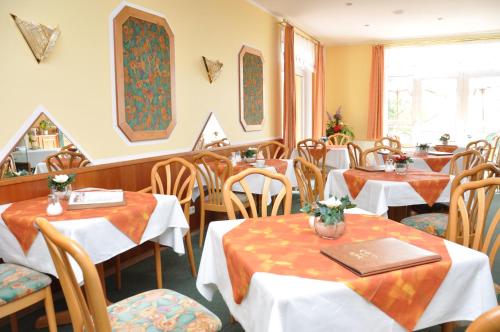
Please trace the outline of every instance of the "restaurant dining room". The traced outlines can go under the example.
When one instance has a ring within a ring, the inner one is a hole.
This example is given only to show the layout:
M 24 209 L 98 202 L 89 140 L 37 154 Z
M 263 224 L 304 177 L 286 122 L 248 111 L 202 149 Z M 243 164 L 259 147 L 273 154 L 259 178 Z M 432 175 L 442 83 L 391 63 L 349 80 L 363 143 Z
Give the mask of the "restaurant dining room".
M 126 332 L 241 332 L 405 332 L 500 332 L 500 43 L 500 0 L 105 0 L 1 0 L 0 5 L 0 116 L 3 124 L 0 133 L 0 332 L 50 331 Z

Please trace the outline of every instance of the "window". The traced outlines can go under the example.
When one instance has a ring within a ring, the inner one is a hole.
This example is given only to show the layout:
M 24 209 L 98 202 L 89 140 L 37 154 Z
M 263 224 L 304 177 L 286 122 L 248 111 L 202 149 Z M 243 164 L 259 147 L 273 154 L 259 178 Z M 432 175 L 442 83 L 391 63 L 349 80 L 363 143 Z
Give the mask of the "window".
M 471 42 L 442 45 L 402 47 L 386 48 L 385 61 L 385 134 L 399 136 L 404 144 L 435 143 L 443 133 L 449 133 L 455 143 L 462 145 L 473 139 L 484 138 L 494 132 L 500 132 L 500 60 L 500 42 Z

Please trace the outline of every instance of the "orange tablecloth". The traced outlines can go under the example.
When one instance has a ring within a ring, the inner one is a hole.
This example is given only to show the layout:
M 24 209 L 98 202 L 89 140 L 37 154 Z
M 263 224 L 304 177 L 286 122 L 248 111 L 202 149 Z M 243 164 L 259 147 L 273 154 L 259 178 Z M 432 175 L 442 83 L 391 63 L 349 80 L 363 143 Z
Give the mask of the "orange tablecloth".
M 459 147 L 456 145 L 436 145 L 433 147 L 436 151 L 443 152 L 453 152 Z
M 445 174 L 415 170 L 409 170 L 404 174 L 397 174 L 394 172 L 389 173 L 383 172 L 369 172 L 358 170 L 348 170 L 343 173 L 343 175 L 350 193 L 353 198 L 356 198 L 368 180 L 388 181 L 399 182 L 408 182 L 412 187 L 424 200 L 429 206 L 433 205 L 446 187 L 450 180 L 450 176 Z
M 278 173 L 285 175 L 289 163 L 285 160 L 275 159 L 265 159 L 265 165 L 270 167 L 274 167 Z M 254 167 L 249 163 L 242 161 L 233 166 L 233 175 L 237 174 L 242 171 L 246 169 Z M 216 168 L 215 164 L 209 162 L 209 167 L 218 174 L 222 174 L 226 164 L 219 163 L 217 164 L 218 170 L 213 169 Z
M 415 153 L 414 152 L 413 157 L 419 158 L 425 161 L 425 162 L 433 172 L 440 172 L 450 161 L 453 157 L 453 155 L 448 155 L 440 156 L 428 154 L 423 154 Z
M 451 265 L 451 261 L 444 243 L 442 239 L 381 217 L 358 215 L 346 215 L 346 233 L 341 237 L 333 241 L 319 238 L 308 225 L 308 216 L 302 214 L 247 220 L 223 236 L 223 244 L 235 302 L 240 303 L 247 294 L 252 275 L 257 272 L 263 272 L 321 280 L 342 282 L 387 314 L 408 330 L 413 329 L 446 276 Z M 442 260 L 438 262 L 390 272 L 362 278 L 320 253 L 320 249 L 333 244 L 370 240 L 385 237 L 394 237 L 442 255 Z
M 312 157 L 317 160 L 323 158 L 323 151 L 322 149 L 311 148 L 309 151 Z M 338 145 L 327 145 L 326 148 L 326 152 L 327 154 L 329 150 L 334 150 L 342 148 L 346 148 L 346 146 Z
M 50 217 L 46 215 L 47 201 L 46 197 L 37 198 L 13 203 L 2 214 L 2 218 L 9 229 L 19 242 L 25 254 L 28 252 L 36 237 L 38 232 L 34 225 L 36 217 L 43 217 L 50 221 L 55 221 L 84 219 L 100 217 L 104 217 L 134 242 L 139 244 L 152 213 L 156 206 L 157 202 L 153 195 L 133 192 L 125 192 L 126 205 L 122 206 L 77 210 L 67 210 L 67 201 L 61 201 L 64 211 L 62 215 Z

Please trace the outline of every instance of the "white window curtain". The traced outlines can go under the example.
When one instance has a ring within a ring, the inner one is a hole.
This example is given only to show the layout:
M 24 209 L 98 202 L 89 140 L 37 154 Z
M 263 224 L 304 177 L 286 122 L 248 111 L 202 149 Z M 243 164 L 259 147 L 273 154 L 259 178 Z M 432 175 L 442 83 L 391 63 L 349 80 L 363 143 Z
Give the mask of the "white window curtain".
M 386 134 L 399 136 L 403 142 L 408 144 L 423 143 L 436 143 L 442 134 L 449 133 L 455 143 L 462 145 L 473 139 L 485 138 L 500 130 L 500 41 L 483 41 L 421 46 L 390 47 L 385 50 L 385 118 L 384 125 Z
M 294 43 L 295 61 L 295 65 L 297 69 L 301 69 L 310 72 L 314 72 L 315 64 L 315 45 L 311 40 L 307 39 L 296 33 Z

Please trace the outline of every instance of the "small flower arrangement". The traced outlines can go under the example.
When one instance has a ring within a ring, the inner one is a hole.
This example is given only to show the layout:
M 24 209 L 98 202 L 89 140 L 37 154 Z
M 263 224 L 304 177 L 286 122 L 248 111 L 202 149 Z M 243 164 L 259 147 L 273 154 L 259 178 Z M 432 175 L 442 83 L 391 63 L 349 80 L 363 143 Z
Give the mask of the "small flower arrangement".
M 243 152 L 243 156 L 246 158 L 255 158 L 257 153 L 257 150 L 254 148 L 251 148 L 247 149 L 247 150 Z
M 406 164 L 413 163 L 413 159 L 408 156 L 403 154 L 404 155 L 393 155 L 392 158 L 394 162 L 394 163 L 399 164 Z
M 450 140 L 450 135 L 446 133 L 442 135 L 441 136 L 439 140 L 445 144 Z
M 334 115 L 330 114 L 332 113 L 327 112 L 328 118 L 329 119 L 327 123 L 326 135 L 327 137 L 334 134 L 339 133 L 341 133 L 347 135 L 353 139 L 354 137 L 354 133 L 350 127 L 344 124 L 342 120 L 342 116 L 341 112 L 342 110 L 342 106 L 339 106 L 339 107 Z
M 428 152 L 430 148 L 430 144 L 426 143 L 419 144 L 417 143 L 416 147 L 417 151 L 424 152 Z
M 61 192 L 66 190 L 67 186 L 71 184 L 74 180 L 75 178 L 75 174 L 59 174 L 61 175 L 49 176 L 48 179 L 48 187 L 53 190 L 55 191 L 59 191 Z
M 356 205 L 352 203 L 347 195 L 339 199 L 335 198 L 323 201 L 319 201 L 312 204 L 306 203 L 304 207 L 299 211 L 306 213 L 311 216 L 319 217 L 320 221 L 326 225 L 334 225 L 338 223 L 343 222 L 344 218 L 344 210 L 355 207 Z

